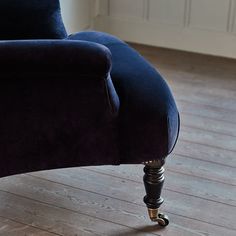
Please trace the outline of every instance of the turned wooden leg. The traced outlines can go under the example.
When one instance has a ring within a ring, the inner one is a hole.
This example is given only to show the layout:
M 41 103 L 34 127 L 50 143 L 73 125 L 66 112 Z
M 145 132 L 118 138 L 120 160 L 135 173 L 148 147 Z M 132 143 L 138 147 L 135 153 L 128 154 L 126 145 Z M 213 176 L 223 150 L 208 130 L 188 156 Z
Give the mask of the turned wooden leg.
M 169 223 L 168 217 L 159 212 L 159 209 L 164 200 L 161 196 L 161 192 L 163 187 L 164 181 L 164 170 L 163 166 L 165 162 L 163 161 L 165 160 L 155 160 L 157 161 L 152 161 L 145 163 L 145 165 L 144 170 L 145 174 L 143 179 L 146 192 L 146 196 L 144 198 L 144 202 L 147 206 L 149 215 L 151 220 L 155 222 L 159 222 L 157 223 L 162 226 L 167 226 Z

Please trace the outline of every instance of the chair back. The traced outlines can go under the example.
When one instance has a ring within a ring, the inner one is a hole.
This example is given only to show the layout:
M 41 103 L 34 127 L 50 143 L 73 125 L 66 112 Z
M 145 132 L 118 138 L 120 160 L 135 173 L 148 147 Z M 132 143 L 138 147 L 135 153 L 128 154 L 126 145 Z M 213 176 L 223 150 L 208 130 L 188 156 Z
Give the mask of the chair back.
M 61 15 L 60 2 L 59 0 L 0 0 L 0 40 L 32 39 L 61 39 L 67 37 L 67 35 L 62 19 Z

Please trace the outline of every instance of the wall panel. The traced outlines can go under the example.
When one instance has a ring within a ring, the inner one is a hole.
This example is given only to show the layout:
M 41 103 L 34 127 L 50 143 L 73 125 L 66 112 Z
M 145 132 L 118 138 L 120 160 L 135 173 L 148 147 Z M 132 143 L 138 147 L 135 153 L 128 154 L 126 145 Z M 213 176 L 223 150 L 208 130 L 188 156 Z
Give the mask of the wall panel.
M 89 0 L 60 0 L 61 6 L 62 16 L 68 33 L 71 33 L 86 29 L 90 26 L 91 18 L 91 1 Z
M 236 0 L 99 0 L 103 7 L 100 12 L 94 19 L 94 25 L 95 29 L 105 31 L 115 35 L 127 41 L 157 46 L 183 50 L 207 54 L 236 58 Z M 110 9 L 105 11 L 104 9 Z
M 190 9 L 190 11 L 189 26 L 194 28 L 211 30 L 224 31 L 226 32 L 228 27 L 230 2 L 230 0 L 191 0 Z
M 132 17 L 139 18 L 143 18 L 143 0 L 110 0 L 109 3 L 109 15 L 115 17 L 119 17 L 134 18 Z
M 153 22 L 161 23 L 166 24 L 180 25 L 184 25 L 185 12 L 186 0 L 150 0 L 149 7 L 149 20 Z
M 236 35 L 236 0 L 232 0 L 232 8 L 233 8 L 231 12 L 233 13 L 231 13 L 232 17 L 232 30 L 235 35 Z

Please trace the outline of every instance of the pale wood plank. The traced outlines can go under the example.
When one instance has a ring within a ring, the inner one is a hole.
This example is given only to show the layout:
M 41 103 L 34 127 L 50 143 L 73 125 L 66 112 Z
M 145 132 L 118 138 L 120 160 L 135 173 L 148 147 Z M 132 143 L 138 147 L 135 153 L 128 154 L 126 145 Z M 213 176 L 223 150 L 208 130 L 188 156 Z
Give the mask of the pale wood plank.
M 215 68 L 209 68 L 207 64 L 205 68 L 202 68 L 200 64 L 198 67 L 194 66 L 191 69 L 191 65 L 187 68 L 180 68 L 179 69 L 177 65 L 173 65 L 170 63 L 165 65 L 158 62 L 153 63 L 160 72 L 164 75 L 165 79 L 169 81 L 172 78 L 178 80 L 178 79 L 182 80 L 187 79 L 192 80 L 196 83 L 202 84 L 202 86 L 207 88 L 210 89 L 223 89 L 228 90 L 233 93 L 235 90 L 236 83 L 235 80 L 236 73 L 235 66 L 233 67 L 229 67 L 228 70 L 220 68 L 216 68 L 217 67 L 215 64 Z M 226 64 L 226 62 L 222 63 Z
M 158 61 L 155 66 L 162 71 L 161 72 L 170 85 L 171 86 L 178 86 L 187 88 L 195 90 L 197 89 L 212 95 L 222 96 L 231 98 L 235 98 L 235 78 L 236 72 L 235 68 L 231 67 L 228 71 L 223 71 L 224 75 L 219 78 L 215 74 L 214 69 L 208 71 L 202 74 L 201 69 L 193 71 L 189 70 L 182 70 L 175 67 L 173 68 L 169 65 L 158 65 Z M 225 93 L 227 90 L 228 94 Z M 229 74 L 226 73 L 229 71 Z
M 194 74 L 190 74 L 191 80 L 188 75 L 188 74 L 181 72 L 176 73 L 176 70 L 175 72 L 171 70 L 172 71 L 165 70 L 165 76 L 167 81 L 171 88 L 175 88 L 178 92 L 178 88 L 181 92 L 181 90 L 188 90 L 196 92 L 194 93 L 199 93 L 201 92 L 207 95 L 230 99 L 236 100 L 236 89 L 235 91 L 236 84 L 235 86 L 230 88 L 231 89 L 227 89 L 220 87 L 211 87 L 212 83 L 210 84 L 203 80 L 198 80 Z M 227 78 L 226 81 L 224 79 L 224 83 L 227 83 Z
M 18 195 L 10 194 L 6 192 L 0 191 L 0 202 L 1 200 L 0 210 L 1 214 L 8 218 L 19 222 L 20 223 L 30 225 L 41 228 L 50 232 L 55 233 L 61 235 L 72 236 L 79 235 L 77 236 L 98 235 L 115 235 L 119 233 L 124 234 L 127 232 L 135 233 L 135 230 L 121 225 L 110 222 L 104 221 L 97 218 L 92 217 L 73 211 L 65 209 L 61 207 L 56 207 L 49 205 L 23 197 L 21 197 Z M 146 234 L 141 232 L 140 231 L 140 235 L 148 235 Z M 13 212 L 13 208 L 14 210 L 14 215 Z
M 166 168 L 171 171 L 181 173 L 186 175 L 195 176 L 213 181 L 214 182 L 216 181 L 222 183 L 227 184 L 231 186 L 236 186 L 236 173 L 235 168 L 233 168 L 226 166 L 222 166 L 218 164 L 206 162 L 201 160 L 189 158 L 184 156 L 174 155 L 174 154 L 168 158 L 167 159 Z
M 164 189 L 198 197 L 217 202 L 222 203 L 236 207 L 236 188 L 226 184 L 202 178 L 200 173 L 198 176 L 200 177 L 190 176 L 186 176 L 185 172 L 181 169 L 184 174 L 176 173 L 171 171 L 168 164 L 166 166 L 166 174 L 165 172 L 166 180 Z M 119 166 L 89 167 L 85 168 L 98 173 L 110 175 L 118 178 L 131 180 L 137 182 L 142 183 L 143 171 L 142 172 L 143 166 L 141 165 L 123 165 Z M 236 174 L 234 174 L 233 178 L 236 178 Z M 212 176 L 211 179 L 215 179 Z M 186 167 L 184 165 L 183 169 Z M 176 165 L 174 164 L 172 167 Z
M 210 87 L 215 88 L 223 88 L 231 90 L 233 88 L 235 88 L 236 84 L 235 77 L 236 79 L 236 60 L 219 57 L 216 57 L 199 54 L 180 51 L 175 50 L 161 49 L 163 48 L 144 46 L 145 45 L 132 44 L 135 48 L 153 64 L 160 70 L 165 74 L 166 71 L 174 73 L 174 77 L 179 78 L 178 75 L 182 73 L 186 73 L 181 77 L 183 78 L 190 79 L 194 78 L 194 81 L 202 82 L 204 84 L 210 84 Z
M 50 233 L 39 229 L 34 227 L 23 224 L 7 219 L 3 217 L 0 217 L 0 235 L 3 236 L 37 236 L 51 236 L 60 235 L 58 234 Z
M 222 96 L 218 96 L 207 94 L 202 91 L 193 91 L 195 90 L 188 91 L 190 90 L 186 88 L 180 89 L 182 88 L 175 88 L 173 85 L 172 90 L 176 97 L 180 100 L 189 101 L 200 104 L 206 105 L 213 106 L 217 108 L 224 108 L 224 110 L 228 110 L 236 112 L 236 106 L 235 108 L 236 99 L 226 98 L 225 98 Z
M 185 67 L 185 65 L 181 66 L 178 68 L 177 64 L 162 64 L 156 57 L 156 62 L 153 56 L 153 64 L 164 74 L 166 79 L 168 80 L 172 77 L 178 79 L 184 79 L 194 80 L 194 82 L 202 85 L 202 87 L 216 89 L 224 89 L 233 92 L 235 88 L 236 84 L 235 78 L 236 74 L 235 66 L 236 66 L 235 59 L 233 64 L 228 64 L 224 59 L 221 64 L 214 64 L 214 61 L 211 67 L 208 62 L 207 64 L 202 66 L 200 65 L 192 65 L 190 64 Z
M 222 166 L 226 166 L 236 168 L 236 163 L 235 152 L 233 151 L 225 150 L 214 147 L 203 145 L 205 144 L 200 144 L 192 142 L 190 142 L 186 140 L 179 139 L 173 153 L 182 156 L 184 156 L 188 158 L 192 158 L 196 159 L 215 164 L 219 164 Z M 192 170 L 194 166 L 192 166 Z
M 68 171 L 64 169 L 52 172 L 34 173 L 34 176 L 38 176 L 53 181 L 63 183 L 67 185 L 79 188 L 122 200 L 143 205 L 142 200 L 144 193 L 143 185 L 132 181 L 117 178 L 92 172 L 84 169 L 73 168 Z M 166 201 L 164 208 L 166 211 L 189 218 L 197 220 L 199 219 L 205 223 L 209 223 L 232 230 L 236 230 L 234 222 L 235 214 L 235 210 L 230 206 L 219 204 L 192 196 L 186 196 L 182 194 L 166 190 L 164 194 Z M 88 184 L 93 182 L 96 177 L 96 185 Z M 221 212 L 221 218 L 218 217 L 219 212 Z M 132 185 L 132 191 L 127 191 L 127 189 L 131 189 Z M 204 211 L 201 209 L 204 205 Z
M 203 130 L 207 132 L 211 132 L 218 133 L 230 136 L 232 136 L 232 139 L 236 139 L 236 124 L 229 123 L 212 119 L 189 114 L 181 113 L 181 120 L 182 126 L 185 126 Z
M 196 129 L 190 127 L 182 126 L 180 132 L 180 139 L 185 140 L 192 142 L 210 146 L 215 147 L 220 149 L 232 151 L 236 153 L 236 138 L 226 135 L 210 132 L 204 130 Z
M 228 122 L 234 124 L 236 124 L 236 112 L 231 110 L 227 110 L 223 108 L 216 107 L 204 104 L 193 103 L 191 100 L 182 100 L 177 97 L 179 96 L 176 96 L 176 100 L 178 108 L 179 108 L 180 114 L 185 113 L 197 116 L 199 116 L 213 119 Z
M 6 191 L 28 198 L 32 199 L 65 209 L 99 218 L 108 221 L 114 222 L 120 225 L 124 225 L 137 230 L 137 233 L 148 233 L 154 235 L 173 235 L 175 232 L 177 235 L 196 236 L 202 235 L 180 225 L 177 225 L 173 222 L 168 229 L 160 229 L 150 222 L 146 213 L 146 206 L 141 206 L 105 196 L 79 189 L 74 188 L 60 184 L 54 183 L 27 175 L 20 175 L 22 176 L 13 177 L 4 179 L 0 185 L 0 189 Z

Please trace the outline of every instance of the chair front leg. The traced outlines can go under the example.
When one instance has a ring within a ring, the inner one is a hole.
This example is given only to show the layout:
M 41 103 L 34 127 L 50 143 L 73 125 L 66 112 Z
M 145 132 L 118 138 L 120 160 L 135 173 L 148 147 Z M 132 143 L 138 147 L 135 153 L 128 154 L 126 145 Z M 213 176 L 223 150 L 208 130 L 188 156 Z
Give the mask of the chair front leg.
M 161 196 L 161 194 L 164 182 L 164 166 L 163 168 L 165 161 L 163 160 L 154 160 L 156 161 L 145 162 L 144 172 L 145 172 L 143 179 L 146 192 L 146 196 L 144 198 L 144 202 L 147 206 L 149 215 L 151 220 L 154 222 L 158 222 L 158 224 L 162 226 L 166 226 L 169 224 L 169 220 L 167 216 L 161 213 L 159 213 L 159 209 L 164 200 Z

